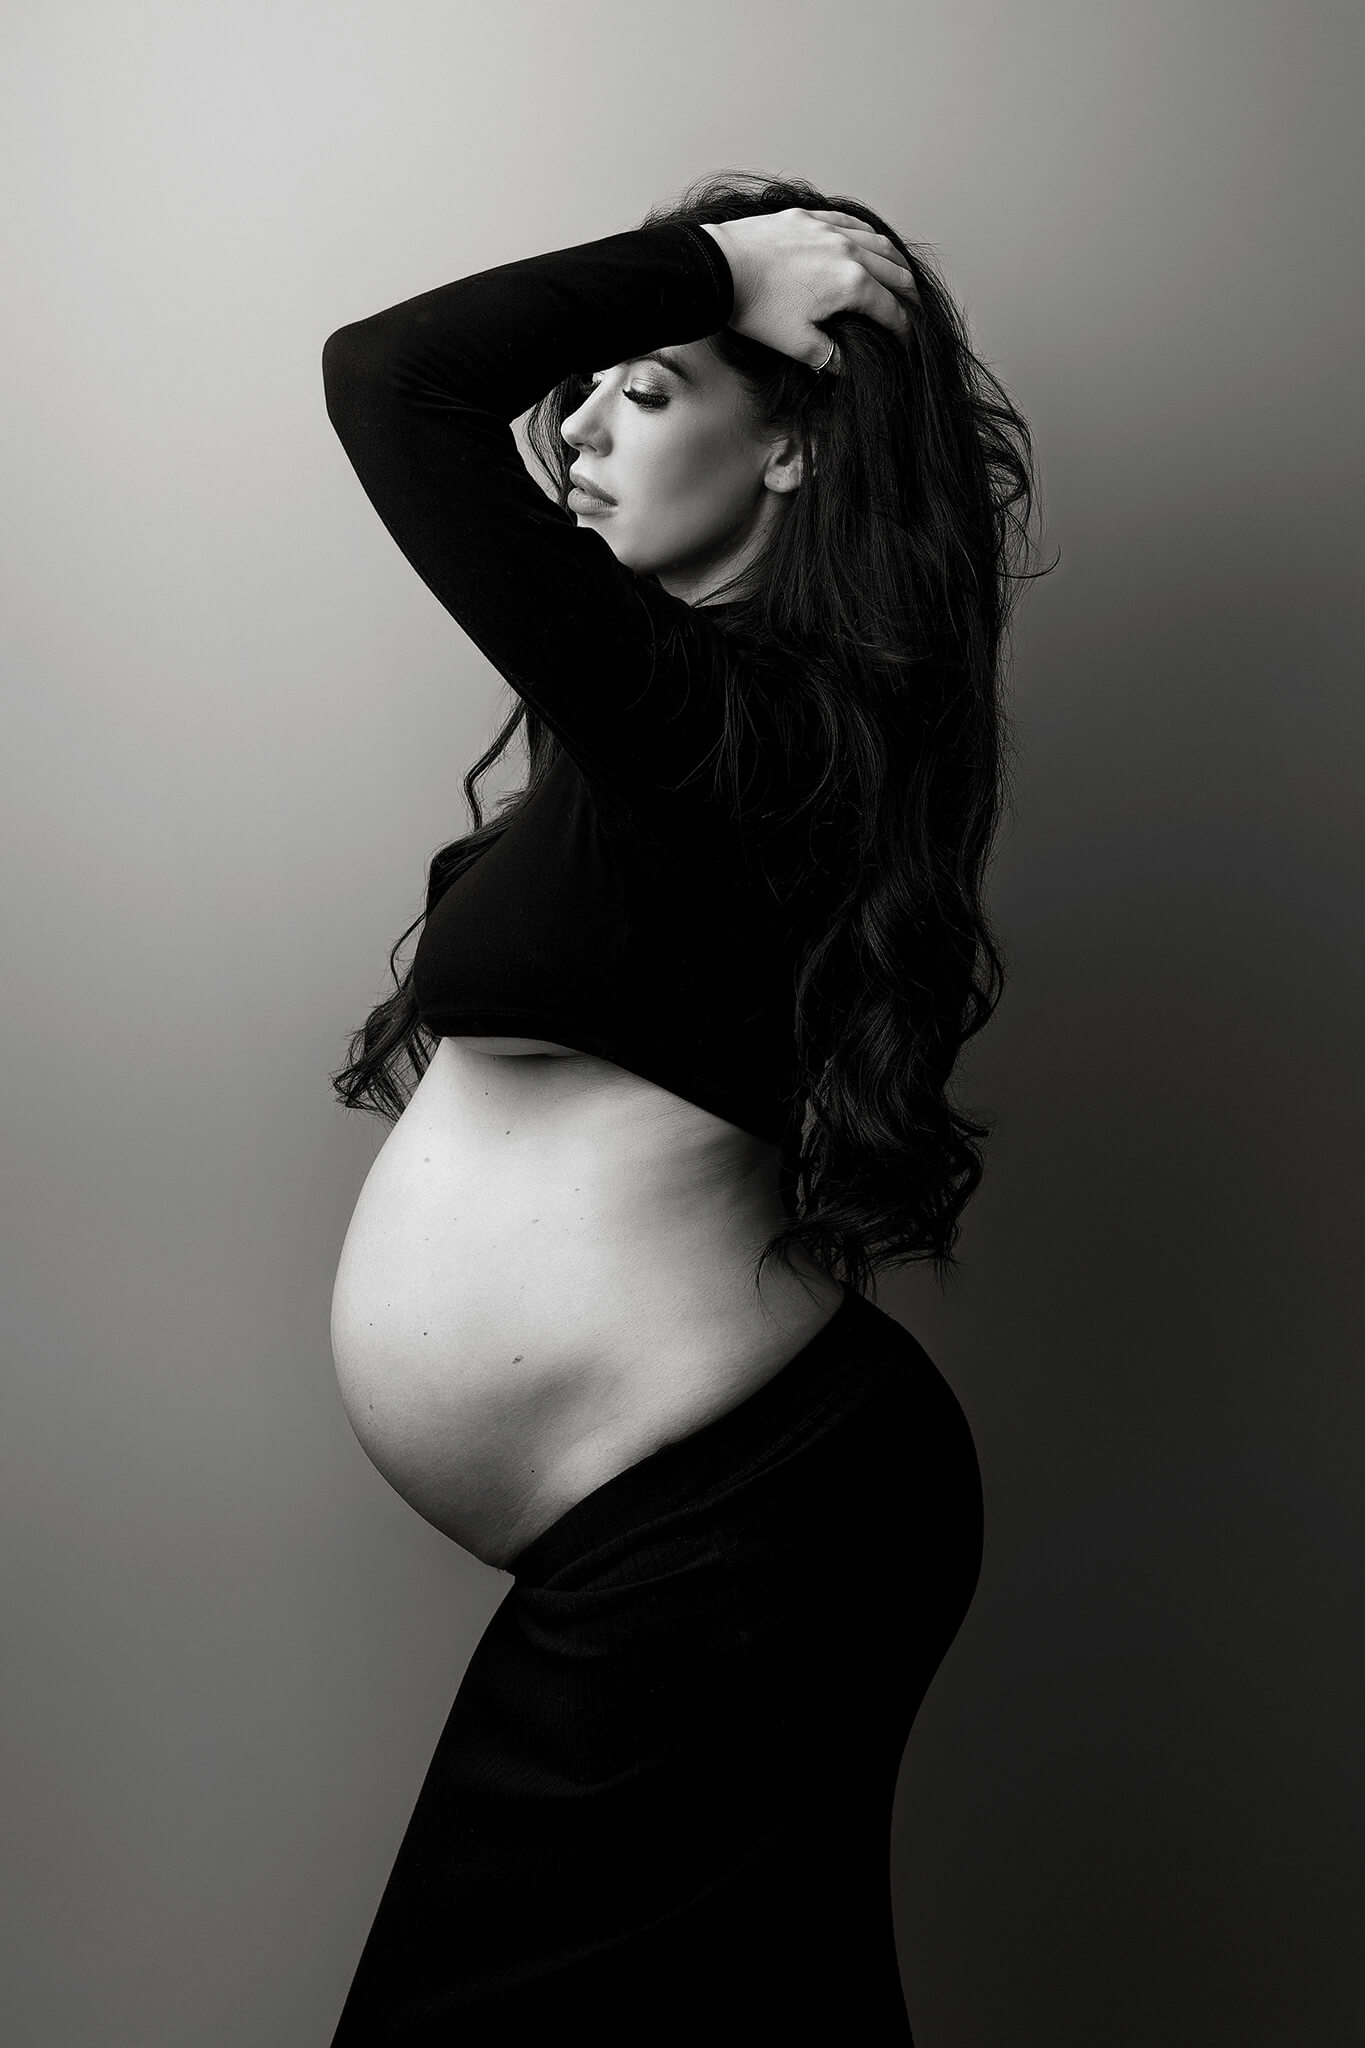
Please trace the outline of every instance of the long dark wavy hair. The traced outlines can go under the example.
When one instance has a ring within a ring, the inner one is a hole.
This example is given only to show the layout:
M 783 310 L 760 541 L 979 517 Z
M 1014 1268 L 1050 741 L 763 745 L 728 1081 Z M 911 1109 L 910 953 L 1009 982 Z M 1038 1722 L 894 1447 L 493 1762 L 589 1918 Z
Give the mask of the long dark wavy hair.
M 981 1179 L 989 1126 L 953 1101 L 948 1084 L 962 1046 L 988 1022 L 1004 989 L 1004 963 L 982 899 L 992 847 L 1008 796 L 1010 751 L 1002 695 L 1008 625 L 1030 553 L 1035 489 L 1030 429 L 970 343 L 964 320 L 927 256 L 863 203 L 793 179 L 724 172 L 696 181 L 677 202 L 652 208 L 640 225 L 717 222 L 795 207 L 853 213 L 893 242 L 910 264 L 920 301 L 906 334 L 852 312 L 821 323 L 839 346 L 839 374 L 826 375 L 724 327 L 707 343 L 738 375 L 751 418 L 762 428 L 800 427 L 805 463 L 802 482 L 745 572 L 707 599 L 735 650 L 715 779 L 736 806 L 739 741 L 755 658 L 785 678 L 774 700 L 792 752 L 793 820 L 805 820 L 809 867 L 835 908 L 798 960 L 792 1016 L 801 1088 L 780 1155 L 785 1223 L 755 1256 L 755 1282 L 772 1257 L 790 1268 L 797 1248 L 860 1292 L 875 1291 L 877 1268 L 928 1259 L 941 1286 L 952 1268 L 962 1212 Z M 449 885 L 499 836 L 549 772 L 559 745 L 532 709 L 520 701 L 462 781 L 474 828 L 432 857 L 424 909 L 389 954 L 394 988 L 368 1015 L 332 1084 L 343 1102 L 397 1119 L 435 1048 L 418 1019 L 410 965 L 400 975 L 397 956 Z M 558 430 L 584 396 L 581 374 L 548 391 L 527 419 L 529 445 L 564 506 L 574 453 Z M 485 822 L 475 785 L 524 725 L 528 777 Z

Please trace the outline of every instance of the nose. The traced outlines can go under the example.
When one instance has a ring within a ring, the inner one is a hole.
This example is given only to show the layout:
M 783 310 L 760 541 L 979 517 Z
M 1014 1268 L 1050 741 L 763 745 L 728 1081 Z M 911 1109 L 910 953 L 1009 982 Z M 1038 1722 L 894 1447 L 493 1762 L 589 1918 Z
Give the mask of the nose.
M 601 390 L 588 391 L 581 403 L 561 421 L 560 432 L 562 437 L 575 452 L 591 444 L 593 433 L 600 442 L 601 432 L 595 409 L 595 403 Z

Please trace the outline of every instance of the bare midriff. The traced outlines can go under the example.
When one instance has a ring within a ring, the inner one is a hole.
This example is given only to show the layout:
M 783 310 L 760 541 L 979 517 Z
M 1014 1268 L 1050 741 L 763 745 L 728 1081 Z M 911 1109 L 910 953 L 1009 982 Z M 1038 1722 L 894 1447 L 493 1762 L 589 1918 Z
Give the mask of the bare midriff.
M 341 1253 L 332 1299 L 331 1342 L 344 1406 L 361 1445 L 384 1477 L 422 1516 L 482 1561 L 501 1568 L 587 1493 L 654 1450 L 726 1412 L 783 1367 L 839 1308 L 843 1290 L 811 1261 L 798 1259 L 796 1273 L 772 1260 L 756 1289 L 753 1259 L 784 1218 L 778 1187 L 778 1148 L 615 1064 L 537 1039 L 445 1037 L 366 1177 Z

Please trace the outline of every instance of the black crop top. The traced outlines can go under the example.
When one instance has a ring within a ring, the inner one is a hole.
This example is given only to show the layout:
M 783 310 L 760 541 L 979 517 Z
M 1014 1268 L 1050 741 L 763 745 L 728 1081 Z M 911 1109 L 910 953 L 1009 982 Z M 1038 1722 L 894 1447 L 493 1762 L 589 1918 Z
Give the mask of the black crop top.
M 474 274 L 338 330 L 324 344 L 323 369 L 328 414 L 369 497 L 404 554 L 448 611 L 560 743 L 548 777 L 502 832 L 430 907 L 413 964 L 420 1019 L 433 1034 L 532 1036 L 604 1058 L 769 1141 L 791 1134 L 798 1104 L 794 1041 L 795 972 L 803 918 L 815 911 L 811 892 L 782 892 L 753 816 L 734 817 L 716 798 L 709 769 L 722 736 L 722 672 L 739 647 L 721 623 L 725 607 L 692 606 L 617 561 L 605 538 L 549 499 L 525 467 L 510 424 L 563 377 L 706 336 L 727 323 L 734 287 L 722 250 L 697 226 L 671 224 L 629 231 Z M 775 761 L 757 687 L 745 706 L 756 786 Z

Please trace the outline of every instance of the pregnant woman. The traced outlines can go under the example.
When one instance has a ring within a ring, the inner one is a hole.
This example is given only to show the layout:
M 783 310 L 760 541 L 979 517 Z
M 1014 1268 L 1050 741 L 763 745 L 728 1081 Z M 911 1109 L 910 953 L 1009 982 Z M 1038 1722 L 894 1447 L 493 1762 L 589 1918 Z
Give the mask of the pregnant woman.
M 981 896 L 1002 790 L 999 670 L 1032 494 L 1028 428 L 980 361 L 935 270 L 866 207 L 794 182 L 717 175 L 633 229 L 468 275 L 333 333 L 322 358 L 328 414 L 373 506 L 414 569 L 516 694 L 496 741 L 463 779 L 475 827 L 434 857 L 412 963 L 356 1034 L 337 1091 L 394 1123 L 359 1196 L 336 1276 L 331 1337 L 345 1409 L 369 1458 L 423 1517 L 513 1581 L 469 1662 L 361 1956 L 333 2045 L 545 2041 L 583 2028 L 596 2043 L 909 2042 L 889 1894 L 889 1818 L 910 1722 L 973 1597 L 983 1541 L 978 1465 L 962 1411 L 922 1347 L 872 1299 L 879 1267 L 925 1258 L 945 1273 L 985 1136 L 947 1093 L 959 1048 L 991 1015 L 1002 979 Z M 485 822 L 474 782 L 523 730 L 526 783 Z M 527 433 L 555 498 L 527 472 L 511 424 L 532 407 Z

